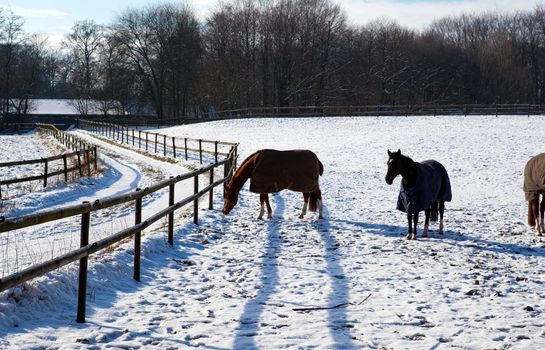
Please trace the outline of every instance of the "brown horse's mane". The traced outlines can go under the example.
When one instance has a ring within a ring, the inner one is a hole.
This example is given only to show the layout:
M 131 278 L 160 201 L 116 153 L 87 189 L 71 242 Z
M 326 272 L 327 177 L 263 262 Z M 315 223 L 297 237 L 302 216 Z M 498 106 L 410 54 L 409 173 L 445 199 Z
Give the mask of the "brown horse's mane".
M 258 150 L 249 156 L 244 160 L 236 171 L 231 179 L 228 184 L 229 191 L 238 196 L 239 191 L 251 175 L 252 172 L 255 167 L 255 163 L 261 154 L 261 150 Z

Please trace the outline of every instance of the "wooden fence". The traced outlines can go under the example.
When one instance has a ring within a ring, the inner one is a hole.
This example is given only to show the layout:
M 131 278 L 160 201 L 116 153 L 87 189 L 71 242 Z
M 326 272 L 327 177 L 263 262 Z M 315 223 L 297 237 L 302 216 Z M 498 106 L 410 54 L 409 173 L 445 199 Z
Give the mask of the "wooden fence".
M 80 178 L 84 176 L 84 172 L 91 178 L 91 165 L 93 164 L 96 171 L 98 167 L 98 160 L 97 148 L 74 136 L 59 130 L 55 126 L 46 124 L 37 124 L 38 130 L 47 134 L 55 138 L 69 149 L 75 150 L 74 152 L 62 154 L 45 158 L 6 162 L 0 163 L 0 168 L 6 168 L 25 165 L 39 164 L 43 163 L 43 174 L 9 179 L 0 179 L 0 199 L 2 199 L 2 194 L 1 185 L 7 185 L 42 180 L 44 189 L 48 184 L 48 179 L 55 176 L 64 175 L 64 181 L 68 183 L 68 174 L 78 170 Z M 61 170 L 52 170 L 52 165 L 56 164 L 59 169 L 58 163 L 62 161 Z M 68 165 L 71 159 L 76 165 L 71 167 Z
M 37 264 L 0 279 L 0 292 L 71 263 L 79 260 L 79 277 L 77 311 L 77 322 L 85 322 L 85 314 L 88 256 L 102 250 L 128 237 L 134 237 L 134 272 L 133 277 L 136 281 L 140 281 L 141 234 L 143 230 L 164 217 L 168 217 L 168 244 L 173 245 L 174 212 L 188 204 L 193 203 L 193 222 L 198 225 L 198 217 L 199 199 L 209 193 L 208 208 L 213 209 L 213 192 L 214 188 L 226 182 L 232 175 L 235 169 L 236 151 L 237 145 L 234 145 L 225 159 L 195 171 L 164 180 L 152 186 L 123 195 L 96 200 L 92 203 L 84 202 L 82 204 L 44 211 L 37 213 L 9 219 L 0 217 L 0 233 L 76 216 L 81 215 L 80 248 L 42 263 Z M 90 213 L 117 205 L 134 201 L 135 211 L 135 225 L 104 238 L 89 244 Z M 166 187 L 169 187 L 168 206 L 162 210 L 142 221 L 142 202 L 143 198 Z M 174 186 L 177 182 L 192 180 L 194 185 L 194 194 L 174 203 Z M 210 184 L 199 190 L 199 179 L 200 175 L 207 175 Z M 215 170 L 223 165 L 223 178 L 214 181 Z
M 533 104 L 493 104 L 489 105 L 481 104 L 449 105 L 427 105 L 377 105 L 355 106 L 304 106 L 282 107 L 264 107 L 246 108 L 212 112 L 210 114 L 209 119 L 214 120 L 245 118 L 274 117 L 316 117 L 361 116 L 380 116 L 441 115 L 529 115 L 541 115 L 545 114 L 545 105 Z
M 213 156 L 216 163 L 222 157 L 228 156 L 230 148 L 235 147 L 237 143 L 199 139 L 175 137 L 153 132 L 145 131 L 132 128 L 117 124 L 84 120 L 79 120 L 78 127 L 106 137 L 112 140 L 135 147 L 141 150 L 152 152 L 166 156 L 168 155 L 174 158 L 184 158 L 188 161 L 190 153 L 194 153 L 198 155 L 199 162 L 203 165 L 203 155 L 206 154 Z

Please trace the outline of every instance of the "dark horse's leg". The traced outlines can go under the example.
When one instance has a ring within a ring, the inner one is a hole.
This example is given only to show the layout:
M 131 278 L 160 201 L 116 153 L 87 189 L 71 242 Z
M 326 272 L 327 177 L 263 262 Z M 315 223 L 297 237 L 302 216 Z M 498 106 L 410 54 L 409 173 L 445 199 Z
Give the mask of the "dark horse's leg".
M 443 201 L 439 202 L 439 216 L 440 220 L 438 233 L 441 234 L 443 234 L 444 230 L 443 216 L 444 216 L 445 205 Z
M 422 233 L 422 237 L 427 237 L 428 235 L 429 224 L 430 218 L 431 209 L 429 208 L 425 210 L 425 220 L 424 227 Z
M 407 239 L 411 240 L 415 240 L 416 238 L 417 231 L 418 217 L 418 213 L 412 214 L 408 213 L 407 215 L 409 230 L 407 237 Z
M 258 217 L 258 219 L 263 219 L 264 209 L 264 205 L 268 206 L 267 207 L 267 212 L 268 214 L 267 216 L 270 220 L 272 217 L 272 209 L 269 200 L 268 194 L 266 193 L 262 194 L 260 194 L 260 202 L 261 206 L 260 213 Z

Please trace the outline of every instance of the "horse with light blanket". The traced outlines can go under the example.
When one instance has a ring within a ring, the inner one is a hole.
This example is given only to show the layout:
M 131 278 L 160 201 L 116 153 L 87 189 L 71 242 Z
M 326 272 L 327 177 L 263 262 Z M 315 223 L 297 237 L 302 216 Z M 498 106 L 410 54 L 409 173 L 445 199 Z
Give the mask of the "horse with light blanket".
M 528 203 L 528 224 L 532 227 L 536 227 L 536 235 L 541 236 L 545 231 L 544 223 L 545 201 L 545 153 L 541 153 L 531 158 L 526 164 L 524 170 L 524 177 L 523 190 L 525 193 L 525 198 Z M 540 196 L 543 197 L 540 204 Z
M 319 211 L 319 218 L 323 218 L 323 209 L 321 193 L 319 186 L 319 178 L 323 173 L 323 166 L 313 151 L 305 150 L 297 150 L 281 151 L 269 149 L 264 149 L 255 152 L 244 160 L 229 182 L 224 187 L 224 205 L 223 212 L 226 216 L 237 203 L 239 192 L 247 180 L 251 178 L 250 192 L 260 194 L 261 211 L 257 219 L 262 219 L 264 212 L 264 205 L 267 205 L 268 218 L 272 218 L 272 210 L 267 194 L 279 192 L 285 189 L 303 193 L 304 203 L 302 211 L 299 217 L 303 218 L 307 211 Z
M 432 222 L 437 221 L 437 211 L 440 216 L 439 233 L 442 234 L 444 229 L 443 217 L 444 213 L 444 202 L 451 201 L 452 197 L 450 182 L 448 174 L 443 165 L 434 160 L 429 160 L 421 162 L 415 162 L 410 158 L 401 154 L 400 149 L 396 152 L 392 152 L 388 151 L 389 158 L 387 163 L 388 169 L 385 179 L 387 184 L 392 184 L 395 177 L 398 175 L 402 176 L 401 186 L 397 204 L 397 209 L 407 213 L 408 225 L 408 232 L 407 239 L 416 240 L 419 211 L 425 211 L 425 222 L 422 236 L 427 237 L 429 225 L 430 217 Z

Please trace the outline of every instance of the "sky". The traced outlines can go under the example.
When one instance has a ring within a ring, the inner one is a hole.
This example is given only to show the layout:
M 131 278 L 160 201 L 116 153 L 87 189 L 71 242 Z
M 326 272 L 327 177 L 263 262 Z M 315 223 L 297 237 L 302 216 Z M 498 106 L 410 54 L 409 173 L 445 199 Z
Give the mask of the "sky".
M 163 2 L 186 3 L 193 9 L 199 18 L 204 19 L 215 9 L 219 0 L 183 0 L 179 1 L 155 0 L 95 0 L 91 1 L 79 0 L 0 0 L 0 7 L 11 10 L 24 18 L 26 31 L 30 33 L 42 33 L 49 38 L 49 43 L 53 46 L 57 45 L 70 30 L 75 22 L 86 19 L 91 19 L 100 24 L 110 24 L 118 14 L 130 7 L 138 8 Z M 514 12 L 520 10 L 532 10 L 539 4 L 545 4 L 545 0 L 538 1 L 534 0 L 343 0 L 331 0 L 343 8 L 350 23 L 356 25 L 363 25 L 377 19 L 390 18 L 395 20 L 402 25 L 415 29 L 421 29 L 428 25 L 436 18 L 463 13 L 480 13 L 490 11 Z

